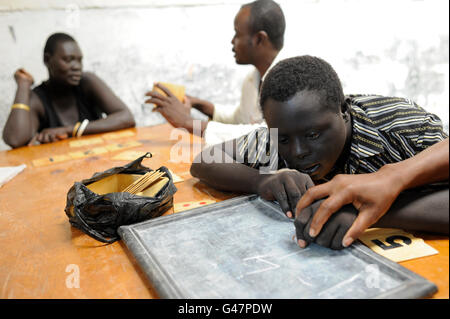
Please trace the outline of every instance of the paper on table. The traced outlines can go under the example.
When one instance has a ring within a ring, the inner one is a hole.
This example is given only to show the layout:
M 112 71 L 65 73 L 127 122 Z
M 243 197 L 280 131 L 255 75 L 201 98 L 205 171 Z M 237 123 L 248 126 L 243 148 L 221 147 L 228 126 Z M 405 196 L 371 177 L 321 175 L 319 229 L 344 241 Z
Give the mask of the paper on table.
M 18 174 L 23 171 L 23 169 L 27 166 L 24 164 L 17 166 L 4 167 L 0 167 L 0 187 L 4 184 L 10 180 Z
M 183 182 L 185 180 L 179 176 L 178 175 L 174 173 L 169 169 L 170 174 L 171 173 L 173 181 L 174 184 L 179 182 Z

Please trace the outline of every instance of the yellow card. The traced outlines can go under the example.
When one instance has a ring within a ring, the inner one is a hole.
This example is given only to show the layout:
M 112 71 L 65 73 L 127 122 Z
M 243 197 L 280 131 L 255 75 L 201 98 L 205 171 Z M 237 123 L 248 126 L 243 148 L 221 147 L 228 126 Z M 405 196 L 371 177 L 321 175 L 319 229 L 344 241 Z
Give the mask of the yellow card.
M 112 160 L 116 160 L 131 161 L 135 160 L 140 157 L 146 154 L 148 152 L 142 151 L 129 150 L 124 152 L 123 152 L 113 157 L 112 156 Z
M 181 85 L 171 83 L 163 82 L 157 82 L 160 84 L 164 86 L 171 91 L 174 96 L 180 101 L 183 102 L 185 95 L 185 87 Z M 166 96 L 165 92 L 155 86 L 153 86 L 153 91 L 157 92 L 165 96 Z
M 425 243 L 423 239 L 415 237 L 411 234 L 399 229 L 391 229 L 373 228 L 368 230 L 358 239 L 371 249 L 377 253 L 393 261 L 398 262 L 433 255 L 439 253 L 434 248 Z
M 79 147 L 92 145 L 99 144 L 103 143 L 104 141 L 101 137 L 98 137 L 94 138 L 85 139 L 70 141 L 69 144 L 70 147 Z
M 183 182 L 184 180 L 184 179 L 174 173 L 169 169 L 169 171 L 171 174 L 173 179 L 173 183 Z
M 135 136 L 135 133 L 131 131 L 124 131 L 122 132 L 114 132 L 103 134 L 102 137 L 107 140 L 122 138 L 126 137 L 130 137 Z
M 175 203 L 173 207 L 174 207 L 174 212 L 176 213 L 191 209 L 199 207 L 208 205 L 209 204 L 215 203 L 215 201 L 214 200 L 206 199 L 205 200 L 197 201 L 183 202 L 179 203 Z
M 96 155 L 107 153 L 109 151 L 104 147 L 98 147 L 92 149 L 81 151 L 75 152 L 71 152 L 67 154 L 72 158 L 75 159 L 83 158 Z
M 130 142 L 118 143 L 114 144 L 110 144 L 105 146 L 108 150 L 109 151 L 114 151 L 121 150 L 129 148 L 136 147 L 142 145 L 142 143 L 135 141 L 128 141 Z
M 56 155 L 54 156 L 37 159 L 32 161 L 33 165 L 36 167 L 44 166 L 49 165 L 56 163 L 67 161 L 72 159 L 68 154 L 64 154 L 62 155 Z

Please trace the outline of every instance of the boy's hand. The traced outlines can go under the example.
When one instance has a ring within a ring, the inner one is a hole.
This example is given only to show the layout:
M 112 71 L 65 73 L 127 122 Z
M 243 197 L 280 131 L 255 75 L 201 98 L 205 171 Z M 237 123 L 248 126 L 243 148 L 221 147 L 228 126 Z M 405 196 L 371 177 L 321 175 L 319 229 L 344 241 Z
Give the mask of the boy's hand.
M 301 197 L 310 187 L 315 186 L 309 175 L 301 173 L 299 171 L 291 169 L 282 169 L 273 174 L 261 175 L 261 178 L 256 186 L 257 194 L 263 198 L 271 201 L 276 200 L 285 214 L 290 218 L 293 218 L 297 203 Z
M 340 209 L 343 205 L 352 204 L 359 212 L 358 216 L 344 237 L 342 245 L 346 248 L 356 239 L 369 227 L 378 221 L 388 210 L 401 191 L 401 185 L 395 175 L 391 174 L 389 170 L 383 168 L 376 172 L 368 174 L 348 175 L 337 175 L 329 182 L 310 188 L 304 195 L 298 203 L 296 210 L 296 216 L 300 217 L 305 209 L 314 202 L 319 199 L 324 199 L 314 215 L 310 227 L 310 236 L 314 237 L 321 231 L 322 227 L 332 215 Z
M 308 207 L 308 208 L 302 211 L 302 214 L 297 215 L 294 223 L 296 230 L 297 241 L 300 247 L 305 248 L 309 243 L 314 242 L 325 247 L 335 249 L 340 249 L 344 248 L 342 245 L 343 237 L 351 226 L 357 217 L 358 212 L 353 206 L 347 205 L 341 208 L 338 212 L 331 216 L 322 228 L 320 233 L 314 238 L 309 235 L 309 232 L 312 220 L 317 209 L 324 200 L 321 200 Z

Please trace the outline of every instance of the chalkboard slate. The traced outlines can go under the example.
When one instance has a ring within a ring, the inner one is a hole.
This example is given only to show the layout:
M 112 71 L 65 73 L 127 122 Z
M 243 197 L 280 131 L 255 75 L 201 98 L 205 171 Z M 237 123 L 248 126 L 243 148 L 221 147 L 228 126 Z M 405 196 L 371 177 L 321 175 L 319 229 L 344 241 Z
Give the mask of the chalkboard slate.
M 355 298 L 419 298 L 429 296 L 437 290 L 434 284 L 401 266 L 376 254 L 362 244 L 356 243 L 347 249 L 336 251 L 313 244 L 304 249 L 299 248 L 293 239 L 295 229 L 292 221 L 285 216 L 277 205 L 253 195 L 236 198 L 175 214 L 161 217 L 137 224 L 119 227 L 119 233 L 157 291 L 161 298 Z

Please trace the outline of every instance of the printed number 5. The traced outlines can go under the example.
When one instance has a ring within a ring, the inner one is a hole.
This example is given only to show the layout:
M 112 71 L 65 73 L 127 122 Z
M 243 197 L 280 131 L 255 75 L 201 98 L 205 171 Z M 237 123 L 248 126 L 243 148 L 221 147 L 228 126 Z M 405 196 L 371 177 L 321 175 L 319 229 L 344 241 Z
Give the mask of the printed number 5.
M 386 238 L 385 242 L 386 241 L 389 245 L 384 244 L 383 242 L 377 239 L 371 241 L 374 243 L 382 249 L 384 250 L 395 249 L 393 248 L 403 247 L 403 245 L 395 242 L 395 240 L 399 240 L 403 241 L 404 244 L 409 245 L 413 242 L 412 241 L 411 239 L 405 236 L 397 235 Z

